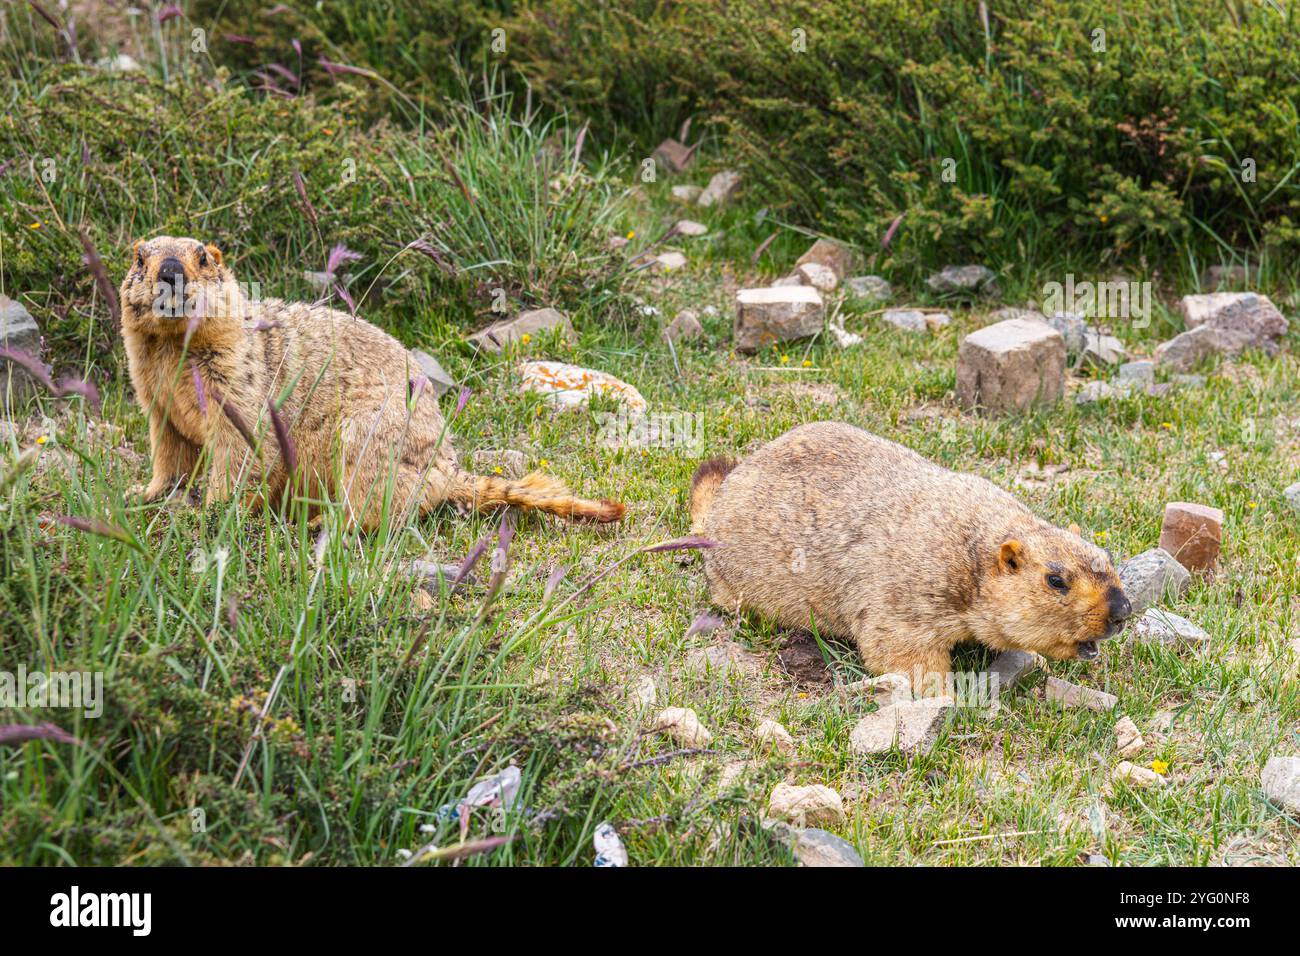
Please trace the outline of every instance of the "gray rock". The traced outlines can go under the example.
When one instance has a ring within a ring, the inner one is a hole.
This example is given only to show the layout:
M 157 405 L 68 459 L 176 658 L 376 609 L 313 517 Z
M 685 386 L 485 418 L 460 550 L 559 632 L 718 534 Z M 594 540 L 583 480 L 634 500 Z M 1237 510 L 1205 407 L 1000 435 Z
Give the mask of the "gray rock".
M 881 277 L 872 275 L 851 277 L 845 280 L 844 287 L 851 297 L 859 299 L 874 301 L 887 301 L 892 295 L 892 288 L 890 283 Z
M 1044 663 L 1044 658 L 1033 652 L 1018 650 L 1007 650 L 999 653 L 990 665 L 990 677 L 997 676 L 999 690 L 1007 690 L 1025 680 L 1039 669 Z
M 1181 333 L 1158 346 L 1156 350 L 1156 361 L 1159 366 L 1178 372 L 1185 372 L 1207 358 L 1229 351 L 1219 332 L 1214 327 L 1202 326 Z
M 1089 330 L 1085 336 L 1085 342 L 1082 356 L 1084 362 L 1100 367 L 1107 367 L 1116 365 L 1122 362 L 1126 354 L 1125 348 L 1119 339 L 1110 335 L 1105 335 L 1097 331 Z
M 436 396 L 440 396 L 456 387 L 456 383 L 435 358 L 424 351 L 416 349 L 411 351 L 411 357 L 421 373 L 429 380 Z
M 967 336 L 960 345 L 957 378 L 957 397 L 966 408 L 979 408 L 995 414 L 1028 409 L 1032 405 L 1059 401 L 1064 392 L 1066 353 L 1063 337 L 1051 326 L 1033 320 L 1011 319 L 988 326 Z
M 1184 643 L 1198 644 L 1209 641 L 1209 634 L 1193 622 L 1181 616 L 1168 611 L 1152 607 L 1147 609 L 1135 625 L 1135 633 L 1140 639 L 1167 644 Z
M 1087 859 L 1087 865 L 1094 867 L 1110 867 L 1111 865 L 1109 859 L 1104 856 L 1096 854 L 1090 854 Z
M 925 313 L 913 310 L 887 310 L 880 317 L 882 321 L 899 329 L 912 332 L 926 332 L 928 328 L 925 319 Z
M 856 755 L 870 755 L 888 752 L 896 745 L 901 752 L 908 754 L 927 753 L 933 745 L 955 705 L 953 698 L 944 696 L 894 703 L 862 718 L 851 732 L 850 747 Z
M 695 204 L 703 191 L 703 187 L 696 185 L 682 184 L 672 186 L 671 193 L 673 199 L 678 202 L 686 204 Z
M 21 303 L 0 294 L 0 346 L 26 353 L 39 360 L 41 353 L 41 338 L 39 326 L 29 312 Z M 19 366 L 0 358 L 0 408 L 8 408 L 11 404 L 16 405 L 35 391 L 36 385 L 27 371 Z
M 508 346 L 520 341 L 525 334 L 535 337 L 539 334 L 556 330 L 567 341 L 576 342 L 576 334 L 570 321 L 564 314 L 552 307 L 523 312 L 516 317 L 496 322 L 468 337 L 470 343 L 485 351 L 499 353 Z
M 449 587 L 455 578 L 460 566 L 456 564 L 445 564 L 420 560 L 412 560 L 406 566 L 407 573 L 419 580 L 419 586 L 435 595 L 439 593 L 444 585 Z M 470 572 L 462 582 L 461 586 L 475 584 L 474 572 Z
M 796 831 L 793 852 L 802 867 L 862 867 L 866 865 L 851 843 L 840 837 L 822 829 L 810 828 Z
M 941 294 L 995 296 L 1000 291 L 996 276 L 992 271 L 981 265 L 966 265 L 964 266 L 947 266 L 927 279 L 927 285 L 934 293 Z
M 1058 704 L 1066 708 L 1084 708 L 1097 711 L 1111 711 L 1119 701 L 1114 695 L 1098 690 L 1081 686 L 1053 677 L 1048 677 L 1045 686 L 1045 695 L 1047 700 Z
M 1047 322 L 1061 334 L 1065 342 L 1067 353 L 1071 358 L 1079 356 L 1083 351 L 1087 343 L 1088 326 L 1084 318 L 1073 313 L 1063 312 L 1058 312 L 1046 318 Z
M 665 329 L 663 334 L 669 339 L 675 342 L 695 339 L 703 335 L 703 328 L 695 311 L 691 309 L 684 309 L 679 312 Z
M 733 198 L 740 184 L 741 178 L 740 173 L 730 170 L 724 170 L 714 175 L 697 199 L 698 205 L 706 207 L 724 204 Z
M 1297 482 L 1284 489 L 1283 494 L 1290 507 L 1300 515 L 1300 482 Z
M 1266 763 L 1261 774 L 1261 786 L 1267 798 L 1272 802 L 1293 813 L 1300 813 L 1300 756 L 1272 756 Z
M 1249 292 L 1223 292 L 1184 296 L 1179 305 L 1188 329 L 1210 327 L 1218 331 L 1225 348 L 1234 354 L 1246 348 L 1259 348 L 1271 353 L 1276 352 L 1282 338 L 1288 331 L 1288 322 L 1267 296 Z
M 674 228 L 679 235 L 690 237 L 696 237 L 705 235 L 709 231 L 707 226 L 694 220 L 682 219 L 677 222 Z
M 1104 381 L 1097 380 L 1088 382 L 1076 393 L 1074 401 L 1077 406 L 1084 406 L 1116 398 L 1125 397 L 1128 393 L 1127 389 L 1118 387 Z
M 1124 592 L 1132 607 L 1133 614 L 1141 614 L 1167 596 L 1181 596 L 1190 585 L 1190 573 L 1166 550 L 1155 548 L 1133 557 L 1120 568 L 1119 573 Z
M 483 449 L 474 451 L 472 458 L 475 471 L 481 474 L 492 474 L 500 467 L 503 478 L 516 479 L 523 478 L 527 471 L 527 459 L 522 451 L 511 449 Z
M 824 321 L 824 308 L 821 293 L 809 286 L 744 289 L 738 292 L 736 298 L 737 309 L 734 330 L 735 348 L 742 352 L 751 352 L 773 343 L 795 339 L 815 334 L 822 329 Z
M 1140 360 L 1123 363 L 1120 367 L 1117 374 L 1117 381 L 1122 384 L 1145 385 L 1154 382 L 1155 362 L 1150 360 Z

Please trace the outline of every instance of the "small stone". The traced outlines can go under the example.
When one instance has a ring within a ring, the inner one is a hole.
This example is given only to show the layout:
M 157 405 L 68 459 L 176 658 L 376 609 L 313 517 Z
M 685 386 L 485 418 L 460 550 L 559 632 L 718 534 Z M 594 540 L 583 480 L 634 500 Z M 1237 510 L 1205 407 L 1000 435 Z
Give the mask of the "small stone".
M 1181 643 L 1203 644 L 1209 640 L 1209 634 L 1193 622 L 1181 616 L 1165 610 L 1152 607 L 1147 609 L 1135 625 L 1135 634 L 1141 639 L 1168 644 Z
M 669 138 L 661 142 L 652 153 L 653 158 L 668 174 L 679 173 L 685 170 L 694 160 L 694 148 L 689 147 L 675 139 Z
M 965 266 L 946 266 L 938 273 L 931 275 L 927 280 L 928 287 L 937 294 L 957 294 L 970 296 L 977 295 L 994 296 L 998 294 L 999 288 L 995 274 L 982 265 L 967 265 Z
M 1139 360 L 1124 363 L 1118 368 L 1117 380 L 1120 384 L 1131 385 L 1145 385 L 1154 382 L 1155 362 L 1150 360 Z
M 434 357 L 423 351 L 417 349 L 411 351 L 410 356 L 420 372 L 429 382 L 436 396 L 441 396 L 456 386 L 455 382 Z
M 1217 561 L 1221 545 L 1223 514 L 1222 510 L 1211 506 L 1184 502 L 1171 502 L 1166 505 L 1159 544 L 1160 548 L 1170 553 L 1188 570 L 1194 572 L 1207 570 L 1213 567 Z
M 1139 788 L 1146 788 L 1154 786 L 1162 786 L 1165 782 L 1163 777 L 1149 768 L 1138 766 L 1128 761 L 1122 761 L 1114 768 L 1112 779 L 1116 781 L 1122 781 Z
M 696 312 L 690 309 L 684 309 L 678 313 L 664 331 L 664 335 L 672 341 L 687 341 L 700 337 L 704 331 Z
M 834 270 L 829 266 L 814 262 L 808 262 L 798 266 L 796 271 L 800 278 L 802 284 L 811 286 L 825 293 L 833 291 L 839 285 L 839 279 Z
M 844 685 L 843 690 L 848 695 L 861 695 L 877 701 L 882 707 L 901 702 L 909 702 L 913 700 L 911 682 L 907 675 L 899 673 L 888 673 L 875 677 L 867 678 Z
M 740 174 L 730 170 L 724 170 L 714 175 L 697 199 L 698 205 L 705 207 L 724 204 L 734 197 L 741 180 Z
M 805 337 L 821 331 L 824 320 L 823 298 L 816 289 L 806 286 L 745 289 L 736 294 L 737 310 L 734 331 L 735 347 L 738 351 L 751 352 L 772 343 Z
M 679 271 L 685 268 L 687 264 L 686 256 L 682 252 L 672 251 L 667 251 L 656 256 L 653 261 L 653 270 L 660 273 Z
M 1126 351 L 1121 341 L 1113 336 L 1090 330 L 1086 333 L 1083 354 L 1083 361 L 1102 368 L 1117 365 L 1125 359 Z
M 1073 358 L 1082 354 L 1087 343 L 1088 329 L 1086 320 L 1077 314 L 1065 312 L 1058 312 L 1045 319 L 1047 323 L 1060 332 L 1064 339 L 1068 355 Z
M 617 251 L 630 246 L 630 239 L 622 235 L 612 235 L 607 240 L 607 247 L 612 251 Z
M 927 327 L 932 333 L 951 324 L 953 320 L 951 316 L 947 313 L 941 312 L 925 312 L 924 314 Z
M 675 226 L 675 231 L 680 235 L 688 237 L 696 237 L 706 235 L 709 227 L 699 222 L 687 219 L 684 219 L 677 222 Z
M 19 302 L 0 293 L 0 347 L 8 348 L 27 353 L 39 361 L 41 356 L 41 336 L 39 326 L 25 307 Z M 0 408 L 9 407 L 10 399 L 15 407 L 35 390 L 35 384 L 29 373 L 22 367 L 0 358 Z
M 1289 506 L 1298 514 L 1300 514 L 1300 482 L 1297 482 L 1284 489 L 1283 494 Z
M 1200 288 L 1210 290 L 1217 290 L 1224 288 L 1240 287 L 1249 284 L 1249 272 L 1243 265 L 1215 265 L 1207 268 L 1200 277 Z
M 128 54 L 121 53 L 114 57 L 99 58 L 96 62 L 96 67 L 110 72 L 136 72 L 142 69 L 138 61 Z
M 521 451 L 510 449 L 482 449 L 474 451 L 472 457 L 474 469 L 478 474 L 499 474 L 503 477 L 511 479 L 521 479 L 527 472 L 527 456 Z
M 754 734 L 759 750 L 774 750 L 784 755 L 790 755 L 795 749 L 794 740 L 784 726 L 777 722 L 769 719 L 761 722 L 756 729 Z
M 460 566 L 456 564 L 446 564 L 416 559 L 407 563 L 405 567 L 408 574 L 418 579 L 420 588 L 436 595 L 445 587 L 449 587 L 459 571 Z M 476 584 L 472 570 L 462 581 L 460 586 Z
M 797 830 L 792 851 L 802 867 L 865 867 L 864 861 L 850 842 L 825 830 L 817 828 Z
M 1007 650 L 999 653 L 990 665 L 990 677 L 997 676 L 999 690 L 1009 689 L 1029 677 L 1046 663 L 1042 656 L 1034 652 L 1018 650 Z
M 925 318 L 925 313 L 915 310 L 886 310 L 880 317 L 882 321 L 904 331 L 920 333 L 928 330 Z
M 701 724 L 695 711 L 689 708 L 672 707 L 661 711 L 657 716 L 652 729 L 663 732 L 684 748 L 706 748 L 712 740 L 712 734 Z
M 1300 813 L 1300 756 L 1272 756 L 1266 763 L 1261 773 L 1261 786 L 1267 798 L 1272 802 L 1293 813 Z
M 617 400 L 626 406 L 630 412 L 638 415 L 646 411 L 648 404 L 636 388 L 602 371 L 551 361 L 529 361 L 521 366 L 521 391 L 541 393 L 559 407 L 571 409 L 585 407 L 592 396 L 599 395 Z
M 730 641 L 690 650 L 683 661 L 687 672 L 701 676 L 708 675 L 725 678 L 734 675 L 754 675 L 761 671 L 761 665 L 757 657 L 737 643 Z
M 703 191 L 703 187 L 697 185 L 681 184 L 672 186 L 671 193 L 673 199 L 678 202 L 686 204 L 695 204 Z
M 1111 867 L 1109 859 L 1101 855 L 1095 854 L 1090 854 L 1087 858 L 1087 865 L 1094 867 Z
M 797 786 L 782 782 L 771 793 L 767 814 L 771 818 L 786 821 L 800 827 L 819 824 L 842 825 L 846 819 L 841 796 L 835 790 L 820 784 Z
M 780 287 L 801 286 L 806 284 L 802 276 L 797 273 L 779 277 L 770 283 L 770 287 L 776 288 Z
M 1219 333 L 1225 351 L 1234 354 L 1246 348 L 1259 348 L 1270 353 L 1277 352 L 1281 340 L 1288 330 L 1288 322 L 1268 297 L 1251 292 L 1220 292 L 1208 294 L 1184 296 L 1179 305 L 1188 329 L 1203 327 L 1213 328 Z
M 1173 376 L 1173 384 L 1183 387 L 1194 388 L 1201 388 L 1205 386 L 1206 382 L 1206 376 L 1202 374 L 1177 374 Z
M 493 353 L 499 353 L 509 346 L 520 341 L 525 334 L 534 338 L 543 333 L 558 332 L 563 339 L 570 342 L 576 342 L 576 334 L 567 316 L 552 307 L 524 312 L 513 318 L 498 321 L 469 336 L 468 341 L 479 349 Z
M 1082 406 L 1127 396 L 1128 391 L 1104 381 L 1097 380 L 1086 383 L 1075 395 L 1075 405 Z
M 837 284 L 845 279 L 856 264 L 858 257 L 854 250 L 840 243 L 825 239 L 819 239 L 796 261 L 795 270 L 805 265 L 812 264 L 823 266 L 831 270 L 835 277 Z
M 1157 346 L 1155 354 L 1157 363 L 1160 367 L 1182 372 L 1186 372 L 1205 359 L 1225 352 L 1226 348 L 1217 330 L 1208 326 L 1203 326 L 1184 332 Z
M 985 327 L 967 336 L 960 345 L 957 378 L 957 395 L 962 405 L 995 413 L 1026 409 L 1033 405 L 1058 401 L 1063 396 L 1066 355 L 1064 340 L 1059 332 L 1048 325 L 1030 320 L 1011 319 Z
M 1171 555 L 1163 549 L 1156 548 L 1135 556 L 1123 564 L 1119 573 L 1124 592 L 1132 607 L 1132 613 L 1136 615 L 1169 596 L 1177 597 L 1182 595 L 1190 585 L 1190 573 Z
M 1133 755 L 1144 747 L 1145 743 L 1135 723 L 1127 716 L 1123 716 L 1116 724 L 1114 729 L 1116 737 L 1118 751 L 1121 756 L 1128 757 Z
M 883 707 L 875 713 L 863 717 L 850 734 L 850 748 L 857 755 L 869 755 L 889 752 L 895 745 L 905 754 L 927 753 L 933 745 L 956 703 L 950 696 L 924 698 L 914 701 L 902 701 Z
M 852 277 L 844 280 L 844 287 L 850 296 L 858 299 L 874 301 L 887 301 L 892 295 L 892 288 L 890 283 L 881 277 L 872 275 Z
M 1096 711 L 1110 711 L 1117 705 L 1118 701 L 1115 696 L 1105 692 L 1079 686 L 1057 678 L 1048 676 L 1046 683 L 1046 699 L 1067 708 L 1085 708 Z

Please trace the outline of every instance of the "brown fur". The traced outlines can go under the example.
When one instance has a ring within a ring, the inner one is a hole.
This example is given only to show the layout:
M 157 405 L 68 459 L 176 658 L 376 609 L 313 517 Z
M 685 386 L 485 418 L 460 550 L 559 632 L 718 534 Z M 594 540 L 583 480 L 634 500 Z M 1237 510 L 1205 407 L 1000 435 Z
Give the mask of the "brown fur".
M 703 556 L 713 599 L 720 607 L 752 609 L 789 627 L 816 627 L 855 641 L 868 668 L 877 673 L 899 672 L 914 676 L 949 673 L 951 648 L 970 639 L 996 650 L 1019 648 L 1061 660 L 1096 654 L 1096 641 L 1112 635 L 1131 610 L 1107 554 L 1076 535 L 1038 519 L 1013 497 L 980 477 L 951 472 L 903 447 L 844 423 L 824 422 L 795 427 L 731 469 L 709 461 L 697 471 L 691 499 L 693 530 L 719 543 Z M 1064 593 L 1047 582 L 1050 574 L 1060 575 L 1068 589 Z
M 241 475 L 257 501 L 263 487 L 274 502 L 289 494 L 343 500 L 350 520 L 371 531 L 379 526 L 386 507 L 391 522 L 448 501 L 480 510 L 515 505 L 573 518 L 615 522 L 625 514 L 621 503 L 574 498 L 562 483 L 537 472 L 517 481 L 465 473 L 459 466 L 437 400 L 427 387 L 414 395 L 411 382 L 420 375 L 402 344 L 370 323 L 324 306 L 245 298 L 219 251 L 196 240 L 163 236 L 134 245 L 132 266 L 122 285 L 123 334 L 136 398 L 149 415 L 152 478 L 143 494 L 153 500 L 193 477 L 203 451 L 207 451 L 207 501 L 226 500 Z M 172 317 L 159 308 L 159 266 L 171 257 L 183 264 L 186 299 L 197 318 Z M 268 400 L 284 398 L 278 409 L 288 427 L 298 460 L 291 480 L 269 423 Z M 222 407 L 223 403 L 255 433 L 256 454 Z

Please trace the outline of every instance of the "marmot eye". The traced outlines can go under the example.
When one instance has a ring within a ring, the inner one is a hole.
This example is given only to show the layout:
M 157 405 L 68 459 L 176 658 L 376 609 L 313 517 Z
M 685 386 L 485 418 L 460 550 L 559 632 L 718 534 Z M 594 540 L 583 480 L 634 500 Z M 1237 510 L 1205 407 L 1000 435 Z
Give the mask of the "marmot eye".
M 1061 575 L 1053 573 L 1047 575 L 1046 580 L 1047 584 L 1054 589 L 1064 592 L 1068 590 L 1068 584 Z
M 138 253 L 136 260 L 136 266 L 143 269 L 144 263 L 144 259 L 142 254 Z

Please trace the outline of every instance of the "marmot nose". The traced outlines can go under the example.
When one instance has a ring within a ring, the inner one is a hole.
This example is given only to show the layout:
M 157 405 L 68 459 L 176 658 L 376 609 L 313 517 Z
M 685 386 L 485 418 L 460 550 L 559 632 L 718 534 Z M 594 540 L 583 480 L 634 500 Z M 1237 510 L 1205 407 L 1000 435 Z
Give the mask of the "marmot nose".
M 1120 589 L 1112 587 L 1108 592 L 1107 597 L 1109 616 L 1112 622 L 1119 623 L 1130 617 L 1132 613 L 1131 603 Z
M 164 283 L 175 286 L 178 281 L 184 281 L 184 265 L 180 260 L 174 257 L 169 257 L 160 264 L 158 271 L 158 281 Z

